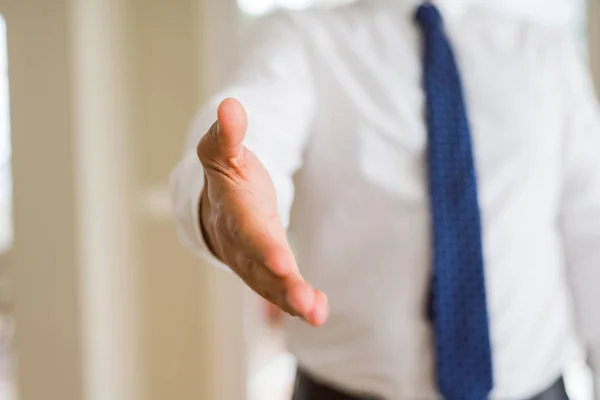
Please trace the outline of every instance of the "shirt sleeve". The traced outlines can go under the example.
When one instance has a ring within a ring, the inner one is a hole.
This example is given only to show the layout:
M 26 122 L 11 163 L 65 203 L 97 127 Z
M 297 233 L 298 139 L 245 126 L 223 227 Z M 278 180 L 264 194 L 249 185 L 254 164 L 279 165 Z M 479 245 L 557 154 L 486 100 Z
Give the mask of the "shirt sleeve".
M 558 54 L 561 60 L 565 107 L 567 111 L 565 147 L 566 153 L 561 224 L 563 230 L 567 265 L 567 272 L 571 286 L 580 336 L 584 342 L 595 377 L 596 385 L 596 397 L 600 400 L 600 311 L 598 307 L 600 303 L 600 112 L 590 73 L 574 44 L 565 40 L 559 50 Z
M 290 210 L 294 195 L 292 176 L 301 166 L 303 152 L 310 130 L 315 108 L 313 79 L 308 50 L 298 20 L 288 13 L 279 13 L 259 22 L 243 40 L 233 72 L 221 90 L 210 99 L 199 111 L 188 134 L 181 160 L 172 172 L 170 180 L 172 205 L 181 242 L 196 255 L 213 266 L 224 267 L 209 251 L 203 238 L 199 224 L 199 206 L 200 194 L 204 184 L 204 172 L 196 154 L 197 144 L 216 119 L 218 105 L 224 98 L 233 97 L 240 101 L 245 108 L 248 116 L 248 127 L 244 143 L 260 159 L 272 178 L 277 194 L 278 210 L 284 226 L 288 227 Z

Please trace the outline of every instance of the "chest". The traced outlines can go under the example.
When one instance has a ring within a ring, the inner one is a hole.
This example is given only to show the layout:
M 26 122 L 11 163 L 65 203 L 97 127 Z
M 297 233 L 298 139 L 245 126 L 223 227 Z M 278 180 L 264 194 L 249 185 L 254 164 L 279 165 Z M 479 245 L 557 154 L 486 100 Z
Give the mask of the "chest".
M 329 158 L 347 170 L 351 170 L 388 191 L 410 198 L 421 199 L 425 192 L 427 136 L 425 94 L 422 87 L 423 69 L 419 38 L 412 29 L 397 32 L 397 36 L 370 40 L 378 45 L 369 46 L 359 41 L 352 47 L 331 48 L 325 53 L 319 75 L 322 81 L 320 97 L 323 105 L 316 142 L 323 147 L 336 149 Z M 516 41 L 508 44 L 494 37 L 477 37 L 459 32 L 450 36 L 461 75 L 477 170 L 482 190 L 493 187 L 499 179 L 508 179 L 514 183 L 526 179 L 546 179 L 544 175 L 554 174 L 559 163 L 562 131 L 561 100 L 555 70 L 542 52 Z

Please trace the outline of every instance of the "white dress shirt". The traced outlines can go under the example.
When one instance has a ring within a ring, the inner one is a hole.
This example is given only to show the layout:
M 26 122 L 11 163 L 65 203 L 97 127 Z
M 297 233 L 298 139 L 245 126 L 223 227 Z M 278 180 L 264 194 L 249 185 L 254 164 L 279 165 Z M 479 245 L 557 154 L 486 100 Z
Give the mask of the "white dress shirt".
M 420 38 L 412 16 L 419 1 L 366 0 L 339 8 L 277 14 L 262 22 L 246 40 L 234 73 L 220 92 L 201 110 L 190 133 L 183 158 L 172 175 L 172 197 L 182 241 L 206 260 L 217 263 L 206 249 L 198 225 L 198 203 L 204 175 L 194 151 L 199 140 L 216 118 L 216 106 L 227 96 L 238 98 L 246 108 L 250 119 L 245 145 L 257 154 L 270 173 L 276 188 L 281 218 L 288 227 L 303 277 L 329 295 L 330 320 L 319 330 L 291 317 L 287 326 L 290 348 L 304 368 L 321 380 L 349 391 L 367 392 L 393 400 L 431 399 L 436 396 L 431 328 L 425 313 L 431 265 L 431 228 L 425 164 L 426 133 Z M 482 9 L 468 9 L 455 0 L 450 8 L 442 6 L 448 34 L 454 46 L 464 82 L 478 176 L 495 384 L 493 399 L 524 399 L 539 393 L 557 379 L 567 364 L 579 355 L 582 347 L 600 357 L 600 192 L 600 116 L 588 74 L 575 49 L 561 34 Z

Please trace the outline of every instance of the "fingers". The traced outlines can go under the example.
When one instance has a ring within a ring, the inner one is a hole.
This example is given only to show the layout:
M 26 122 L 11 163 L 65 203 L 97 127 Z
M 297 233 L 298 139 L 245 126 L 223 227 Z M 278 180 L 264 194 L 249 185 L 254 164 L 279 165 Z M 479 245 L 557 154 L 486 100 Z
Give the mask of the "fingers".
M 293 272 L 283 277 L 275 275 L 270 267 L 263 262 L 258 262 L 254 260 L 245 259 L 244 262 L 240 263 L 233 269 L 248 286 L 261 296 L 292 316 L 299 316 L 312 325 L 317 327 L 322 325 L 326 322 L 328 311 L 327 299 L 324 293 L 315 289 L 303 279 L 298 272 Z
M 299 316 L 314 326 L 320 326 L 326 322 L 328 311 L 327 298 L 323 292 L 314 289 L 300 274 L 294 255 L 287 241 L 283 227 L 278 224 L 275 229 L 264 231 L 260 229 L 254 230 L 250 230 L 251 234 L 247 236 L 246 244 L 251 245 L 246 255 L 257 261 L 262 268 L 254 269 L 255 276 L 251 279 L 256 283 L 262 280 L 264 284 L 277 286 L 276 290 L 267 290 L 271 295 L 264 296 L 265 289 L 258 293 L 291 315 Z M 249 224 L 254 229 L 258 226 L 264 227 L 268 225 Z
M 315 327 L 322 326 L 327 321 L 329 312 L 328 300 L 326 294 L 320 291 L 316 291 L 316 297 L 314 306 L 307 320 Z
M 301 317 L 313 326 L 318 327 L 322 325 L 326 322 L 328 315 L 328 305 L 327 296 L 321 291 L 312 288 L 310 285 L 303 281 L 290 284 L 287 291 L 287 300 L 290 305 L 296 309 Z
M 274 235 L 268 239 L 258 236 L 258 240 L 253 244 L 254 256 L 260 259 L 264 264 L 268 268 L 277 276 L 282 278 L 299 276 L 299 272 L 296 261 L 287 241 L 283 228 L 281 228 L 282 231 L 280 235 Z M 277 242 L 284 241 L 286 245 Z
M 223 165 L 233 162 L 240 156 L 243 148 L 243 142 L 247 127 L 247 115 L 242 105 L 236 99 L 228 98 L 223 101 L 219 106 L 217 113 L 218 119 L 200 141 L 197 150 L 198 156 L 203 163 L 209 162 L 217 162 Z
M 286 288 L 286 297 L 285 301 L 296 310 L 297 310 L 300 315 L 305 318 L 310 314 L 314 306 L 316 298 L 315 290 L 307 283 L 303 279 L 299 274 L 290 279 L 284 280 L 284 285 Z

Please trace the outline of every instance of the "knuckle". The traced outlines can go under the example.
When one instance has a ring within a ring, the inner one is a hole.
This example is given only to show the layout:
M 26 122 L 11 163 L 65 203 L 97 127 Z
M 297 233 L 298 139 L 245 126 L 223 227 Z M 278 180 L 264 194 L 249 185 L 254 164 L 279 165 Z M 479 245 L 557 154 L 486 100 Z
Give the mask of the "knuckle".
M 215 148 L 213 144 L 218 141 L 219 128 L 218 121 L 214 122 L 207 132 L 200 140 L 196 148 L 197 154 L 201 161 L 209 157 L 210 156 L 211 148 Z
M 212 139 L 215 140 L 219 139 L 218 138 L 219 128 L 219 121 L 217 120 L 212 124 L 207 133 L 207 136 Z

